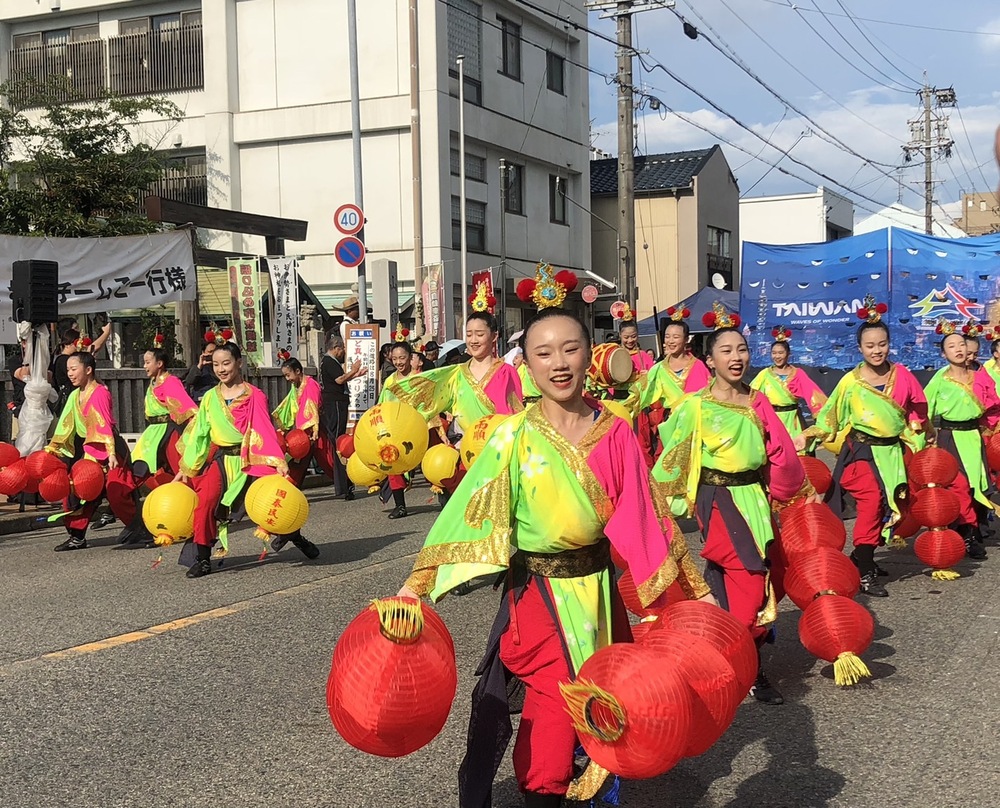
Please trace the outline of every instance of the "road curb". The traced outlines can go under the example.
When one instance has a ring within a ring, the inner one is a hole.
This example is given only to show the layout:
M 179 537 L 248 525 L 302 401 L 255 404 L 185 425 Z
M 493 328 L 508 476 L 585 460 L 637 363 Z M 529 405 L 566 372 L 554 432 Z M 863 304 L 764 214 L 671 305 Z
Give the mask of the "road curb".
M 48 523 L 44 521 L 56 511 L 48 510 L 36 510 L 29 506 L 25 513 L 14 513 L 0 514 L 0 542 L 18 537 L 22 534 L 34 531 L 60 527 L 61 522 Z M 309 475 L 304 479 L 301 489 L 308 490 L 319 488 L 332 487 L 332 481 L 324 475 Z M 99 515 L 108 512 L 108 507 L 105 502 L 98 510 Z

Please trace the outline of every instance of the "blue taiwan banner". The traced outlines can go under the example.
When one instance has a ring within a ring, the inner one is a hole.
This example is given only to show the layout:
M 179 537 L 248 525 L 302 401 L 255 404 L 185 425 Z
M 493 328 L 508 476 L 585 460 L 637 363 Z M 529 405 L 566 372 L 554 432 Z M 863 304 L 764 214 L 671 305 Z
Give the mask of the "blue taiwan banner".
M 752 365 L 759 367 L 769 366 L 772 328 L 782 326 L 792 330 L 793 362 L 801 365 L 846 368 L 856 365 L 858 358 L 855 335 L 858 320 L 855 313 L 868 293 L 885 302 L 889 295 L 889 265 L 888 230 L 874 232 L 826 243 L 783 246 L 744 242 L 742 255 L 740 311 L 750 346 Z
M 958 239 L 941 238 L 893 228 L 891 236 L 891 295 L 888 319 L 893 326 L 892 343 L 894 358 L 913 369 L 939 367 L 943 362 L 939 348 L 940 337 L 934 332 L 940 317 L 961 325 L 971 320 L 981 323 L 998 322 L 1000 283 L 1000 234 Z M 989 346 L 980 346 L 980 361 L 988 360 Z

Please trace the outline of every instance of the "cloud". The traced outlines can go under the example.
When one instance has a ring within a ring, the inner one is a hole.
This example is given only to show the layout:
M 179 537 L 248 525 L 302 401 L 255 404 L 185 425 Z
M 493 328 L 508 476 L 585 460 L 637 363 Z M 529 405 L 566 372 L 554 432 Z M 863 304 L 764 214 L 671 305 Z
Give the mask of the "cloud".
M 976 29 L 981 34 L 978 38 L 979 44 L 982 49 L 989 52 L 1000 52 L 1000 36 L 996 35 L 1000 32 L 1000 16 L 983 24 Z

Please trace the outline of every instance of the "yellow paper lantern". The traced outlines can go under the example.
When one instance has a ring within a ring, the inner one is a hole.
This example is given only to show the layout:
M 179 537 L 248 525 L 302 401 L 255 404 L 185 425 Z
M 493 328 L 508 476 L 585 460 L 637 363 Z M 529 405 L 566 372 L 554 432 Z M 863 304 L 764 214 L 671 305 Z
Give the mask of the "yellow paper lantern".
M 425 454 L 421 466 L 422 473 L 429 483 L 440 488 L 444 488 L 444 481 L 449 479 L 455 475 L 460 460 L 459 451 L 442 443 L 428 448 Z
M 250 486 L 245 497 L 245 506 L 249 518 L 262 530 L 270 534 L 289 534 L 301 529 L 308 517 L 309 505 L 305 496 L 292 482 L 277 474 L 257 478 Z
M 491 436 L 498 426 L 505 420 L 507 416 L 493 414 L 485 417 L 475 422 L 470 430 L 464 434 L 460 443 L 460 453 L 461 459 L 467 469 L 471 468 L 472 464 L 482 451 Z
M 356 452 L 348 459 L 346 467 L 347 473 L 352 483 L 359 487 L 369 488 L 378 484 L 385 479 L 387 475 L 372 469 L 363 462 Z
M 194 534 L 194 511 L 198 503 L 197 494 L 188 486 L 180 482 L 170 482 L 156 487 L 147 497 L 143 505 L 142 514 L 143 521 L 148 531 L 152 534 L 157 545 L 166 546 L 192 538 Z
M 354 436 L 355 453 L 365 465 L 384 474 L 402 474 L 418 467 L 428 446 L 428 428 L 425 420 L 415 408 L 404 403 L 392 401 L 383 403 L 371 408 L 362 415 L 355 429 Z
M 605 408 L 626 421 L 630 427 L 633 425 L 633 419 L 631 414 L 627 408 L 619 401 L 611 399 L 601 401 Z

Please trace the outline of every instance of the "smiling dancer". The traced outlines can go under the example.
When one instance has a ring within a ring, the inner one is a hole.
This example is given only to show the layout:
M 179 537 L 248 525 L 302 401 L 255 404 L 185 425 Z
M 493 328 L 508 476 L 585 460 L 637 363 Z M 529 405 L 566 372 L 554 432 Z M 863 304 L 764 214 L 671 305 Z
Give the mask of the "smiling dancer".
M 804 371 L 790 364 L 791 352 L 790 341 L 792 334 L 789 329 L 779 326 L 772 330 L 773 343 L 771 349 L 772 366 L 761 371 L 750 384 L 751 388 L 759 390 L 765 394 L 780 419 L 793 438 L 800 434 L 805 427 L 799 412 L 799 400 L 804 401 L 811 412 L 816 415 L 828 398 Z
M 538 404 L 502 422 L 436 522 L 400 595 L 439 599 L 465 581 L 486 574 L 506 573 L 504 592 L 474 694 L 467 753 L 459 772 L 460 808 L 484 808 L 489 804 L 493 779 L 512 731 L 507 706 L 507 683 L 516 676 L 527 688 L 512 762 L 527 808 L 557 808 L 565 796 L 589 800 L 608 773 L 591 763 L 580 781 L 572 782 L 576 735 L 559 690 L 560 683 L 571 681 L 587 657 L 613 640 L 628 640 L 627 618 L 611 578 L 610 545 L 627 560 L 643 604 L 663 605 L 665 588 L 676 579 L 691 598 L 709 596 L 707 588 L 682 550 L 683 540 L 670 519 L 660 520 L 654 510 L 635 437 L 626 422 L 583 395 L 592 342 L 585 326 L 572 315 L 549 306 L 529 322 L 521 338 L 525 359 L 542 396 Z
M 851 556 L 860 571 L 862 592 L 875 597 L 887 597 L 888 593 L 877 577 L 885 572 L 874 561 L 874 550 L 891 537 L 893 527 L 900 517 L 900 501 L 906 494 L 907 484 L 903 459 L 903 441 L 914 451 L 924 447 L 926 438 L 933 436 L 933 428 L 928 420 L 926 395 L 913 375 L 905 366 L 889 361 L 890 331 L 882 317 L 889 308 L 868 295 L 856 315 L 863 320 L 857 331 L 857 340 L 862 362 L 853 370 L 844 375 L 816 418 L 816 424 L 795 439 L 798 450 L 804 449 L 808 438 L 818 437 L 825 442 L 846 433 L 833 475 L 834 483 L 825 496 L 838 513 L 842 508 L 842 491 L 850 493 L 857 503 L 857 515 L 853 532 L 854 549 Z
M 777 533 L 771 514 L 773 504 L 779 508 L 801 497 L 820 501 L 805 475 L 789 434 L 764 394 L 752 389 L 742 381 L 749 367 L 749 348 L 738 328 L 740 320 L 717 305 L 711 317 L 717 330 L 708 337 L 706 358 L 716 377 L 705 389 L 684 398 L 659 430 L 664 449 L 652 472 L 654 498 L 661 510 L 668 508 L 677 516 L 696 516 L 705 545 L 700 554 L 707 562 L 705 577 L 718 602 L 749 629 L 759 650 L 771 634 L 770 627 L 777 617 L 777 606 L 770 580 L 769 548 Z M 769 704 L 783 704 L 783 699 L 759 667 L 752 693 L 757 700 Z

